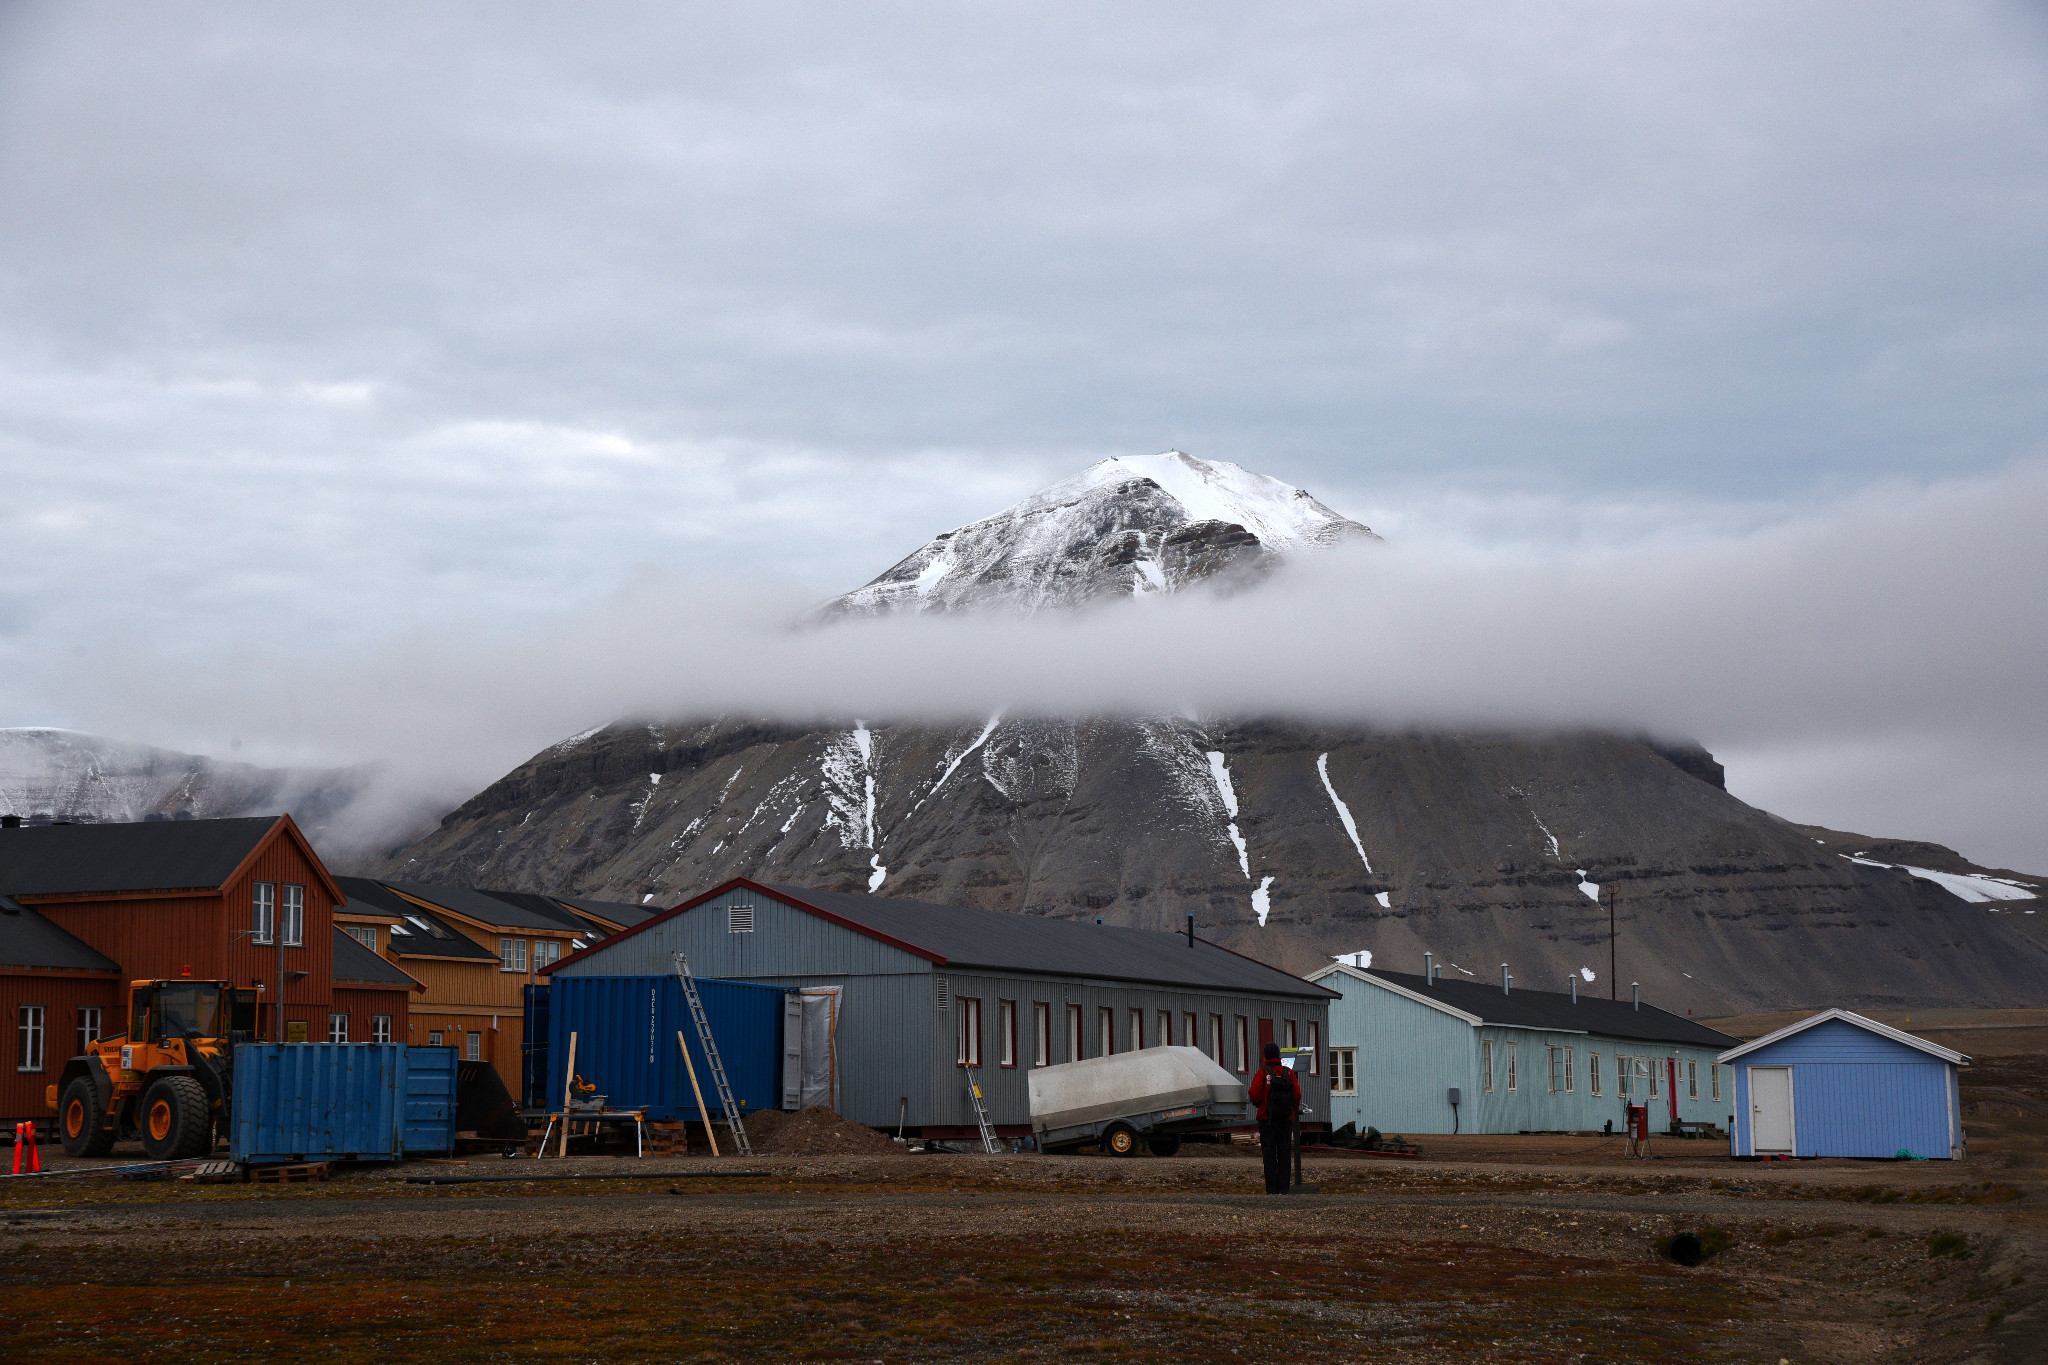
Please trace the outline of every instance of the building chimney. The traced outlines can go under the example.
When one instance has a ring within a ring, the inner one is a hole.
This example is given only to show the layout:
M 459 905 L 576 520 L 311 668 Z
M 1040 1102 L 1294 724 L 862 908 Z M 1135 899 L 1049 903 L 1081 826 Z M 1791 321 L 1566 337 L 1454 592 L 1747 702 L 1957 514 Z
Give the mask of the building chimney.
M 1632 1008 L 1639 1011 L 1640 1009 L 1640 998 L 1639 983 L 1632 981 Z
M 1579 978 L 1577 973 L 1573 972 L 1568 975 L 1568 980 L 1570 984 L 1570 991 L 1571 1003 L 1576 1004 L 1577 995 L 1576 990 Z
M 1186 927 L 1188 946 L 1192 949 L 1195 945 L 1195 917 L 1192 911 L 1186 915 Z
M 1511 983 L 1512 979 L 1509 973 L 1507 963 L 1501 964 L 1502 975 L 1503 991 L 1504 995 L 1511 993 Z
M 1435 977 L 1435 973 L 1433 961 L 1433 952 L 1426 950 L 1424 954 L 1425 962 L 1425 984 L 1433 983 Z

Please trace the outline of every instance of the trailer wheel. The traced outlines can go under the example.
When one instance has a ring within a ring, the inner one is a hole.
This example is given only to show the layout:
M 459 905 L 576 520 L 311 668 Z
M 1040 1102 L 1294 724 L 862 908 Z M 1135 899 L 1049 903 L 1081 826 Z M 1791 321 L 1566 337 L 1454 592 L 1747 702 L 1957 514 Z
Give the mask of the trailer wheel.
M 138 1117 L 144 1151 L 154 1160 L 178 1160 L 207 1155 L 213 1144 L 213 1121 L 205 1091 L 193 1077 L 180 1074 L 159 1078 L 145 1092 Z
M 1158 1157 L 1172 1157 L 1179 1151 L 1182 1139 L 1179 1134 L 1154 1134 L 1148 1138 L 1147 1145 L 1152 1155 Z
M 1128 1157 L 1136 1155 L 1139 1149 L 1139 1138 L 1135 1131 L 1127 1125 L 1119 1123 L 1111 1126 L 1103 1134 L 1100 1141 L 1103 1151 L 1113 1156 Z
M 75 1078 L 66 1088 L 60 1110 L 59 1128 L 62 1143 L 67 1155 L 74 1157 L 101 1157 L 107 1155 L 114 1143 L 116 1134 L 100 1111 L 95 1086 L 89 1077 L 81 1076 Z

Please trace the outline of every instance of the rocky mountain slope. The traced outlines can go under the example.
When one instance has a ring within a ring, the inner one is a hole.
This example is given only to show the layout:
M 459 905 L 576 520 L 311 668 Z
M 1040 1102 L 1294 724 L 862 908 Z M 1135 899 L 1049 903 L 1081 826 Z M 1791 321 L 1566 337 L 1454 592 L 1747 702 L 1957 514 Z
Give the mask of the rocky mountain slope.
M 1617 734 L 1473 735 L 1399 733 L 1280 720 L 994 716 L 962 721 L 785 725 L 741 718 L 613 725 L 552 746 L 449 814 L 436 832 L 371 869 L 389 876 L 670 903 L 735 875 L 1168 930 L 1192 913 L 1205 936 L 1298 973 L 1351 953 L 1419 971 L 1425 948 L 1457 972 L 1496 981 L 1504 961 L 1521 984 L 1626 994 L 1632 981 L 1665 1007 L 1720 1014 L 1797 1005 L 2040 1005 L 2048 966 L 2034 880 L 1973 869 L 1948 850 L 1901 849 L 1790 824 L 1729 795 L 1718 764 L 1700 747 Z M 1171 451 L 1151 458 L 1107 460 L 997 516 L 942 534 L 869 584 L 826 605 L 823 617 L 962 610 L 1042 611 L 1211 584 L 1247 587 L 1282 558 L 1378 538 L 1287 484 Z
M 230 817 L 291 811 L 300 825 L 316 835 L 358 795 L 369 778 L 366 770 L 289 770 L 226 762 L 76 731 L 44 728 L 0 729 L 0 814 L 20 815 L 25 821 L 103 822 Z

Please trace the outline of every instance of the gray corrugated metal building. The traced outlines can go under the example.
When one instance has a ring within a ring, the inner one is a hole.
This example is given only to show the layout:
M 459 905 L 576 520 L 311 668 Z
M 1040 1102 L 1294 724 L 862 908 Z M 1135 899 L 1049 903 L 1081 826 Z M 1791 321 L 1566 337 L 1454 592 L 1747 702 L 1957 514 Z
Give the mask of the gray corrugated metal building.
M 993 1121 L 1007 1136 L 1028 1132 L 1027 1072 L 1037 1066 L 1168 1043 L 1199 1046 L 1233 1070 L 1254 1070 L 1263 1040 L 1319 1050 L 1302 1075 L 1307 1125 L 1326 1126 L 1329 1094 L 1320 1051 L 1327 1037 L 1327 1006 L 1335 993 L 1196 937 L 761 883 L 740 877 L 555 964 L 549 975 L 668 975 L 680 950 L 698 975 L 792 986 L 841 988 L 836 1054 L 838 1112 L 862 1124 L 893 1129 L 899 1121 L 930 1136 L 964 1136 L 974 1130 L 967 1088 L 970 1073 L 981 1085 Z

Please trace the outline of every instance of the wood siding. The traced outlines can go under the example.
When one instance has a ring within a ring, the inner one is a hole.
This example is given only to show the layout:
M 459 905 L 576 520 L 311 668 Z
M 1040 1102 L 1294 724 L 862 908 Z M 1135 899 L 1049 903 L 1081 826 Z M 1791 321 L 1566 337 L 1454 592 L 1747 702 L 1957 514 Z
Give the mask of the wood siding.
M 78 1010 L 92 1005 L 102 1009 L 102 1029 L 107 1035 L 120 1032 L 125 985 L 110 975 L 17 970 L 0 976 L 0 1054 L 0 1121 L 37 1120 L 49 1126 L 56 1116 L 46 1103 L 46 1087 L 57 1082 L 66 1062 L 78 1053 Z M 19 1008 L 25 1005 L 45 1006 L 45 1044 L 42 1070 L 22 1072 L 18 1030 Z
M 380 989 L 361 987 L 337 986 L 334 990 L 331 1011 L 350 1015 L 348 1040 L 354 1042 L 373 1042 L 372 1017 L 382 1013 L 392 1017 L 391 1042 L 402 1043 L 408 1042 L 409 1008 L 413 992 L 408 989 Z M 319 1038 L 327 1037 L 324 1026 Z

